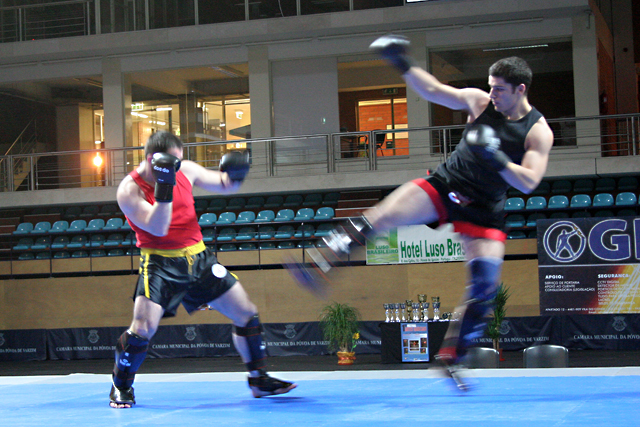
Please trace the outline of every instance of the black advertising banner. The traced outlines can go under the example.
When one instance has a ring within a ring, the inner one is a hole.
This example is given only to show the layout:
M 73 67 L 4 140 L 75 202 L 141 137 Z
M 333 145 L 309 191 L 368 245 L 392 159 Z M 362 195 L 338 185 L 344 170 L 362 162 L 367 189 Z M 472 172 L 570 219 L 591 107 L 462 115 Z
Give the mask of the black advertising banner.
M 0 361 L 21 361 L 46 360 L 46 336 L 44 328 L 35 330 L 8 330 L 0 331 Z
M 198 357 L 230 356 L 238 354 L 233 346 L 231 338 L 231 324 L 203 324 L 199 325 L 174 325 L 160 326 L 150 343 L 148 355 L 157 358 Z
M 564 316 L 563 341 L 559 344 L 571 349 L 578 349 L 637 350 L 640 346 L 640 316 L 622 314 L 594 315 Z
M 505 318 L 501 324 L 499 341 L 501 349 L 509 351 L 514 350 L 522 350 L 530 346 L 538 344 L 557 344 L 563 341 L 562 328 L 563 318 L 555 316 L 539 316 L 535 317 L 521 317 Z M 484 347 L 493 347 L 493 340 L 486 336 L 473 341 Z
M 540 306 L 540 315 L 571 314 L 640 313 L 640 218 L 583 218 L 552 220 L 541 220 L 537 222 Z
M 103 327 L 101 328 L 83 328 L 61 329 L 52 329 L 46 330 L 47 353 L 49 360 L 99 359 L 113 358 L 116 343 L 118 338 L 126 328 Z

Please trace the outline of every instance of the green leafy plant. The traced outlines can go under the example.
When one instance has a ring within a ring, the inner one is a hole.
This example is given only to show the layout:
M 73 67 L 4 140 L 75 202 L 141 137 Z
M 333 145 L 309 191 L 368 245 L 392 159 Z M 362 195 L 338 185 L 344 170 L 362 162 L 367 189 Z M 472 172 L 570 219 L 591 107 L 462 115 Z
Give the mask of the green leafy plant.
M 329 351 L 342 351 L 344 352 L 353 351 L 356 345 L 356 341 L 359 337 L 358 323 L 361 318 L 359 311 L 350 305 L 333 302 L 322 309 L 320 316 L 320 326 L 323 334 L 324 340 L 328 341 L 328 347 Z
M 506 303 L 511 294 L 509 293 L 510 289 L 502 283 L 498 286 L 496 296 L 492 302 L 493 308 L 493 316 L 487 327 L 487 335 L 493 340 L 494 348 L 499 350 L 499 342 L 501 325 L 506 315 Z

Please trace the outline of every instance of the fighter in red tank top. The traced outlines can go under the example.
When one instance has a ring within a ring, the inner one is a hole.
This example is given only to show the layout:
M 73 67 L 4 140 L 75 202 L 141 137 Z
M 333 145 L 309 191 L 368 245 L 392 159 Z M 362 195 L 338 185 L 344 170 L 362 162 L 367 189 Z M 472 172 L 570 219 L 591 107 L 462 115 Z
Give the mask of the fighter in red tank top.
M 135 225 L 132 221 L 127 220 L 136 234 L 138 247 L 143 248 L 166 249 L 178 249 L 194 245 L 202 240 L 202 236 L 201 229 L 198 223 L 192 191 L 192 186 L 188 178 L 179 170 L 176 175 L 176 185 L 173 192 L 173 208 L 171 222 L 168 234 L 160 239 Z M 155 204 L 154 191 L 154 186 L 148 183 L 134 170 L 129 174 L 142 190 L 147 201 L 151 204 Z

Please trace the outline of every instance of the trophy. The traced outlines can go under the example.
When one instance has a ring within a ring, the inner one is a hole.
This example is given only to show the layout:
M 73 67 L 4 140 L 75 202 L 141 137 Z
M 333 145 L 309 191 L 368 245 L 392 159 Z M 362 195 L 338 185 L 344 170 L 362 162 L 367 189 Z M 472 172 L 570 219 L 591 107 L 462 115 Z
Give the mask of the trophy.
M 434 319 L 432 320 L 436 321 L 439 320 L 439 314 L 440 304 L 439 297 L 432 297 L 433 308 L 434 312 Z
M 415 322 L 419 322 L 421 319 L 421 315 L 420 310 L 421 304 L 419 303 L 412 303 L 412 320 Z
M 429 303 L 427 302 L 423 302 L 422 305 L 422 319 L 420 319 L 424 322 L 427 322 L 429 319 L 429 313 L 428 311 L 429 307 Z
M 384 303 L 383 306 L 385 310 L 385 323 L 389 323 L 391 321 L 389 313 L 390 313 L 390 304 Z
M 425 302 L 426 304 L 427 298 L 426 294 L 418 294 L 418 299 L 420 307 L 422 311 L 420 318 L 421 321 L 427 321 L 428 319 L 428 302 L 426 307 L 424 306 Z
M 414 316 L 413 311 L 413 304 L 411 300 L 407 300 L 406 302 L 407 314 L 407 320 L 410 321 L 414 321 L 415 314 Z
M 402 322 L 406 322 L 406 316 L 405 318 L 406 308 L 406 304 L 404 303 L 400 303 L 401 319 Z
M 399 312 L 400 304 L 398 303 L 394 303 L 395 313 L 395 322 L 400 322 Z

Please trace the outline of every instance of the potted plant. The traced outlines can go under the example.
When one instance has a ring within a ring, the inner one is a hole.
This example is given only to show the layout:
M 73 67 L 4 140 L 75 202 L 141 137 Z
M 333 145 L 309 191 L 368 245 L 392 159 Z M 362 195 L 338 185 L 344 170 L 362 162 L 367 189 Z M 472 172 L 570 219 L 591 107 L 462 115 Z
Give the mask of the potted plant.
M 359 312 L 356 308 L 349 305 L 333 302 L 322 309 L 320 316 L 320 327 L 323 334 L 324 340 L 328 341 L 328 347 L 329 351 L 336 351 L 338 356 L 338 364 L 352 364 L 355 359 L 355 353 L 356 341 L 359 337 L 358 323 L 361 317 Z
M 493 316 L 487 327 L 487 334 L 493 341 L 493 345 L 494 349 L 498 350 L 500 354 L 500 360 L 504 360 L 502 357 L 502 351 L 499 344 L 500 332 L 501 326 L 503 321 L 506 316 L 506 302 L 510 296 L 509 287 L 505 287 L 503 283 L 498 286 L 496 296 L 493 301 Z

